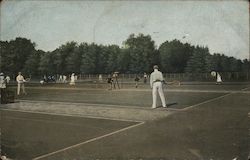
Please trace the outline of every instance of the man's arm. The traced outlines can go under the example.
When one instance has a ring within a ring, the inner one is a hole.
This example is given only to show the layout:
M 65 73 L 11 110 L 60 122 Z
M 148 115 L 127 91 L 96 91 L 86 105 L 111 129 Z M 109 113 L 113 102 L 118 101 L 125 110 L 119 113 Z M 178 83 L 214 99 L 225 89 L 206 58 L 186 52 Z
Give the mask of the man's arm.
M 19 77 L 17 75 L 16 80 L 18 83 L 19 81 Z
M 151 73 L 150 78 L 150 85 L 152 89 L 153 86 L 153 77 Z

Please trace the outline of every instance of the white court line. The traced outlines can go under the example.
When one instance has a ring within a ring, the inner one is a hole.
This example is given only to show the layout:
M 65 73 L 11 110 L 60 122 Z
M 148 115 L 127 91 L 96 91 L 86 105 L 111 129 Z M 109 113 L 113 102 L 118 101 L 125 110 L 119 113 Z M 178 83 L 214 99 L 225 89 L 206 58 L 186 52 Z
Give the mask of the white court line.
M 126 119 L 110 118 L 105 117 L 91 116 L 85 115 L 87 116 L 83 115 L 74 115 L 59 113 L 50 113 L 46 112 L 32 111 L 17 110 L 13 109 L 0 109 L 0 110 L 7 111 L 17 112 L 28 113 L 40 114 L 49 115 L 63 116 L 70 117 L 88 118 L 97 119 L 112 120 L 118 121 L 133 122 L 140 123 L 145 121 L 134 120 Z
M 203 104 L 205 104 L 210 102 L 215 101 L 219 99 L 223 98 L 236 93 L 241 93 L 239 92 L 230 92 L 230 93 L 214 98 L 210 99 L 200 103 L 193 105 L 192 105 L 188 107 L 186 107 L 182 109 L 179 110 L 181 111 L 185 111 L 192 108 L 199 106 Z M 241 89 L 241 91 L 244 91 L 250 88 L 250 87 L 245 88 Z
M 144 124 L 144 122 L 140 122 L 142 123 L 137 124 L 121 129 L 107 134 L 94 138 L 88 140 L 74 145 L 58 150 L 44 155 L 34 158 L 32 159 L 34 160 L 38 160 L 43 158 L 48 157 L 55 154 L 65 151 L 70 149 L 75 148 L 82 145 L 95 141 L 100 139 L 105 138 L 112 135 L 119 133 L 132 128 L 139 126 L 143 124 Z
M 39 159 L 47 157 L 55 154 L 58 153 L 74 148 L 82 145 L 85 144 L 101 139 L 107 137 L 124 131 L 141 125 L 145 123 L 146 122 L 141 122 L 138 124 L 136 124 L 119 130 L 106 134 L 102 136 L 97 137 L 83 142 L 70 146 L 63 149 L 58 150 L 54 152 L 49 153 L 35 158 L 32 160 L 39 160 Z M 190 106 L 183 109 L 179 109 L 182 110 L 187 110 L 191 108 L 193 108 L 200 105 L 207 103 L 223 98 L 232 94 L 234 94 L 234 92 L 231 92 L 225 95 L 214 98 L 197 104 L 193 105 Z M 242 89 L 242 91 L 247 90 L 249 87 L 248 88 Z
M 214 98 L 207 100 L 197 104 L 186 107 L 182 109 L 179 110 L 184 111 L 185 111 L 192 108 L 205 104 L 210 102 L 215 101 L 219 99 L 223 98 L 232 94 L 234 93 L 228 93 L 228 94 Z
M 128 120 L 121 119 L 107 118 L 89 116 L 85 116 L 75 115 L 77 116 L 72 115 L 62 114 L 52 113 L 48 113 L 33 111 L 24 111 L 8 109 L 0 109 L 1 110 L 3 110 L 15 112 L 34 113 L 49 115 L 67 116 L 72 117 L 90 118 L 99 119 L 114 120 L 121 121 L 134 122 L 139 123 L 134 125 L 133 125 L 110 133 L 94 138 L 77 144 L 61 149 L 44 155 L 35 158 L 32 160 L 37 160 L 43 158 L 53 155 L 57 153 L 62 152 L 69 149 L 77 147 L 81 145 L 85 144 L 101 139 L 115 134 L 141 125 L 145 123 L 144 121 Z
M 125 88 L 120 89 L 108 90 L 104 88 L 103 89 L 85 88 L 75 88 L 57 87 L 25 87 L 31 89 L 48 90 L 67 90 L 84 91 L 103 91 L 106 93 L 89 93 L 95 95 L 99 95 L 108 94 L 105 91 L 112 93 L 117 92 L 129 91 L 138 92 L 152 92 L 152 90 L 147 88 L 143 89 L 133 89 L 135 88 L 127 89 L 123 89 Z M 167 92 L 185 92 L 202 93 L 226 93 L 233 92 L 237 92 L 239 91 L 231 90 L 209 90 L 191 89 L 176 89 L 166 88 Z M 82 94 L 90 94 L 88 93 L 79 93 Z
M 13 117 L 7 116 L 3 116 L 8 119 L 19 120 L 24 120 L 28 121 L 26 120 L 39 122 L 48 123 L 63 124 L 65 124 L 73 126 L 83 126 L 79 124 L 78 125 L 74 123 L 62 122 L 49 120 L 35 119 L 23 118 Z
M 244 91 L 250 89 L 250 87 L 245 88 L 241 89 L 241 91 Z
M 39 100 L 31 100 L 19 99 L 21 100 L 17 100 L 17 102 L 21 102 L 36 103 L 36 102 L 39 103 L 57 104 L 68 104 L 81 105 L 96 106 L 98 107 L 103 106 L 113 108 L 121 108 L 136 109 L 151 110 L 151 109 L 149 106 L 148 108 L 144 107 L 134 106 L 130 105 L 132 106 L 125 105 L 109 104 L 101 104 L 95 103 L 79 102 L 71 102 L 55 101 Z

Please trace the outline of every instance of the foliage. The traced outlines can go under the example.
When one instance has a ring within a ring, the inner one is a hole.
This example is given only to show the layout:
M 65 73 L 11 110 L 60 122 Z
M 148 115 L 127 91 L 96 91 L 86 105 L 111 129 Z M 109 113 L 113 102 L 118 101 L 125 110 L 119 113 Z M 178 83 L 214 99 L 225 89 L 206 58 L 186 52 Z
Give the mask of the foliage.
M 159 48 L 161 62 L 161 66 L 162 66 L 164 72 L 180 73 L 184 72 L 184 70 L 187 64 L 188 59 L 189 59 L 193 52 L 194 48 L 188 44 L 184 44 L 177 40 L 170 41 L 172 42 L 167 41 L 161 44 Z
M 136 73 L 151 72 L 153 65 L 158 64 L 162 72 L 177 73 L 181 73 L 185 72 L 190 73 L 206 73 L 212 71 L 212 70 L 220 72 L 250 72 L 250 63 L 247 59 L 241 60 L 218 53 L 210 54 L 208 47 L 197 46 L 193 46 L 187 43 L 183 43 L 178 40 L 166 41 L 161 44 L 157 50 L 155 44 L 150 35 L 137 34 L 139 35 L 131 34 L 124 42 L 122 47 L 115 45 L 110 45 L 106 46 L 102 45 L 83 43 L 78 44 L 72 41 L 62 45 L 52 51 L 35 50 L 35 44 L 28 39 L 19 37 L 14 40 L 6 41 L 0 41 L 1 56 L 0 57 L 0 66 L 1 72 L 5 72 L 6 74 L 15 75 L 20 71 L 24 72 L 26 74 L 37 76 L 46 75 L 69 74 L 73 72 L 77 73 L 94 74 L 111 73 L 117 71 L 121 73 Z
M 154 57 L 157 52 L 156 51 L 154 42 L 149 35 L 146 35 L 140 34 L 137 36 L 136 36 L 133 34 L 132 33 L 126 41 L 125 42 L 126 47 L 127 46 L 126 51 L 129 55 L 130 58 L 128 63 L 129 65 L 128 71 L 129 70 L 133 73 L 137 73 L 148 72 L 151 70 L 152 66 L 154 63 Z

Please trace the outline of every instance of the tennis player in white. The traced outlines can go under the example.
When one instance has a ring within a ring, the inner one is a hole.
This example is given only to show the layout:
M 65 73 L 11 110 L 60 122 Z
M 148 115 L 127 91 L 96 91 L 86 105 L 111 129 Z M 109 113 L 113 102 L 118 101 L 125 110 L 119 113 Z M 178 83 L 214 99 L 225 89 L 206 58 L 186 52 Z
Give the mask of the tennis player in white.
M 26 81 L 22 75 L 21 72 L 19 72 L 17 78 L 16 76 L 17 86 L 17 95 L 20 95 L 20 89 L 22 88 L 23 93 L 26 94 L 25 89 L 24 82 L 26 82 Z
M 155 71 L 151 73 L 150 78 L 150 85 L 152 89 L 152 93 L 153 101 L 152 107 L 153 109 L 157 107 L 157 93 L 158 91 L 162 104 L 163 107 L 167 107 L 166 104 L 166 102 L 163 90 L 163 84 L 164 80 L 163 77 L 162 72 L 158 71 L 158 67 L 156 64 L 153 68 L 154 70 Z

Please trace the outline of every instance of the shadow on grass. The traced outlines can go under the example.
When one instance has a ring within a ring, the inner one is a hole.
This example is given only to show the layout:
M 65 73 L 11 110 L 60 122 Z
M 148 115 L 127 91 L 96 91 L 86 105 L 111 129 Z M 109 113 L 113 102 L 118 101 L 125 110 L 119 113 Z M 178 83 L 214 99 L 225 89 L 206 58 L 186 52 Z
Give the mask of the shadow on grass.
M 174 102 L 172 103 L 165 104 L 167 105 L 167 107 L 173 106 L 179 104 L 176 102 Z M 157 108 L 162 108 L 164 106 L 161 105 L 159 106 L 155 107 Z

